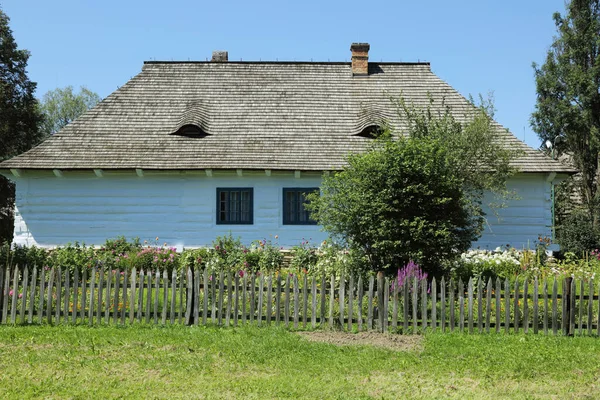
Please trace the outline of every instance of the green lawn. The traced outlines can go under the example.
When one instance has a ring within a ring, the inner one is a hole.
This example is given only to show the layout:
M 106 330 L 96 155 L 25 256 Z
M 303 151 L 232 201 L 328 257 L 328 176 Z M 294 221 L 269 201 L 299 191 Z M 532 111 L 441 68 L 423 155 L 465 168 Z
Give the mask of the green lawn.
M 559 398 L 598 398 L 600 391 L 600 339 L 591 337 L 555 337 L 508 335 L 426 334 L 420 347 L 409 351 L 394 351 L 368 346 L 338 346 L 330 344 L 310 342 L 296 334 L 274 328 L 245 327 L 240 329 L 207 327 L 105 327 L 91 328 L 80 326 L 0 326 L 0 398 L 257 398 Z

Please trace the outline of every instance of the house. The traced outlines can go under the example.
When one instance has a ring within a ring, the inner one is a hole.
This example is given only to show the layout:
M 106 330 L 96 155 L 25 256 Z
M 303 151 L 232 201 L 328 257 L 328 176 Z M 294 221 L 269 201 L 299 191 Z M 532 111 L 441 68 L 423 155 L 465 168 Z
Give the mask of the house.
M 363 151 L 371 139 L 370 133 L 385 121 L 398 133 L 407 125 L 393 107 L 389 96 L 402 96 L 411 103 L 426 105 L 432 96 L 434 107 L 450 106 L 457 118 L 465 118 L 474 109 L 463 96 L 431 72 L 429 62 L 368 62 L 369 44 L 356 43 L 351 46 L 352 62 L 261 62 L 229 61 L 226 52 L 214 52 L 211 62 L 145 62 L 141 72 L 85 114 L 36 148 L 0 164 L 0 172 L 16 182 L 15 243 L 52 247 L 76 240 L 99 246 L 108 238 L 123 235 L 188 247 L 209 245 L 216 236 L 231 233 L 246 242 L 277 235 L 281 246 L 294 246 L 304 238 L 319 242 L 328 236 L 308 218 L 302 204 L 305 194 L 319 188 L 323 174 L 343 168 L 347 153 Z M 495 125 L 499 141 L 523 150 L 523 156 L 515 162 L 520 171 L 509 184 L 520 196 L 500 212 L 500 219 L 491 216 L 485 234 L 474 246 L 489 248 L 507 244 L 522 248 L 542 235 L 551 236 L 552 217 L 551 184 L 574 171 L 524 144 L 500 125 Z

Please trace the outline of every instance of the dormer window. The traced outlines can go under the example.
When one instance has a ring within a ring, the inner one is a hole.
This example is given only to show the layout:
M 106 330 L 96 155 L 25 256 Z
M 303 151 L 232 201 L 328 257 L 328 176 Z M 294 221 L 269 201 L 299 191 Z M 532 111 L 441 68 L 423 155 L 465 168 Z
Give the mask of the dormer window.
M 384 131 L 384 130 L 381 126 L 377 125 L 370 125 L 366 127 L 359 133 L 356 135 L 358 136 L 366 138 L 373 139 L 379 138 Z
M 188 124 L 181 126 L 177 131 L 173 133 L 174 135 L 190 137 L 198 138 L 202 138 L 208 136 L 208 132 L 207 134 L 203 129 L 196 125 L 192 124 Z

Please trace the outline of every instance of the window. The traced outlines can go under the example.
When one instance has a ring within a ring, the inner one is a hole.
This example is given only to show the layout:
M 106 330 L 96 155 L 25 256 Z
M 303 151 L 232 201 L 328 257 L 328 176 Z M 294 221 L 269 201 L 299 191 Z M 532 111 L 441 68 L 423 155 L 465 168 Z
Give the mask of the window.
M 283 224 L 296 225 L 316 225 L 316 221 L 310 218 L 309 213 L 305 208 L 305 206 L 308 202 L 306 198 L 308 194 L 319 191 L 319 188 L 283 188 Z
M 253 188 L 217 188 L 217 224 L 253 224 Z

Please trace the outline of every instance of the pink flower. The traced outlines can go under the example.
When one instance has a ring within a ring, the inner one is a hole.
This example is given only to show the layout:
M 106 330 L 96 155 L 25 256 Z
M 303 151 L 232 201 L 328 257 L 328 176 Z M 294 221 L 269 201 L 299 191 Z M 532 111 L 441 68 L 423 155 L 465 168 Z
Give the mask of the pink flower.
M 12 296 L 13 294 L 13 290 L 10 290 L 9 292 L 9 296 Z
M 19 293 L 18 297 L 20 300 L 23 296 L 23 294 L 21 293 Z

